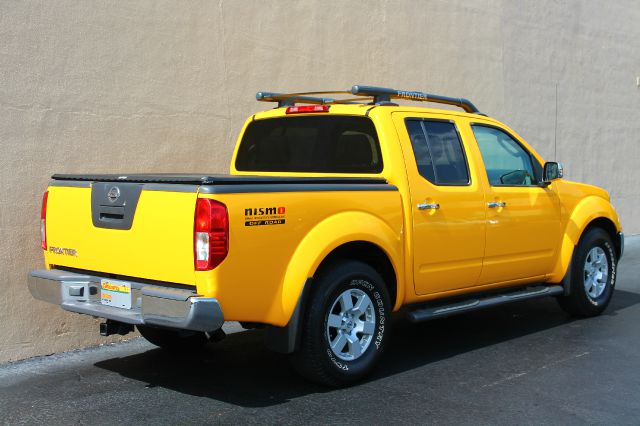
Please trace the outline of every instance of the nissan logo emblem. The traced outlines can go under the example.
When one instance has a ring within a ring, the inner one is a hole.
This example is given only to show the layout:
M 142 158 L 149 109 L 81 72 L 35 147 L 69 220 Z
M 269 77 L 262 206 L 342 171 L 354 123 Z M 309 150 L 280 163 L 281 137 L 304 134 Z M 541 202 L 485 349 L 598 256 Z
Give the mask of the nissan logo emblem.
M 107 195 L 108 200 L 113 203 L 114 202 L 120 197 L 120 192 L 119 188 L 114 186 L 115 187 L 111 187 L 108 192 Z

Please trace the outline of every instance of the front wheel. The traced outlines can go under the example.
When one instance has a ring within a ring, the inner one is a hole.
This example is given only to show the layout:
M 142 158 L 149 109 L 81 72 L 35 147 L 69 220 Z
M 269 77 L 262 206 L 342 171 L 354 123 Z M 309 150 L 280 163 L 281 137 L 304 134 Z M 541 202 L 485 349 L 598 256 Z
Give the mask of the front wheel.
M 559 305 L 567 312 L 575 316 L 589 317 L 601 314 L 607 307 L 613 294 L 616 277 L 617 257 L 609 234 L 601 228 L 592 228 L 584 234 L 575 250 L 571 265 L 570 295 L 558 297 Z
M 312 381 L 331 386 L 340 386 L 349 384 L 361 379 L 368 374 L 379 360 L 390 334 L 390 316 L 392 307 L 387 289 L 381 276 L 369 265 L 356 261 L 343 261 L 333 265 L 318 277 L 308 304 L 301 336 L 301 347 L 292 357 L 294 367 L 301 374 Z

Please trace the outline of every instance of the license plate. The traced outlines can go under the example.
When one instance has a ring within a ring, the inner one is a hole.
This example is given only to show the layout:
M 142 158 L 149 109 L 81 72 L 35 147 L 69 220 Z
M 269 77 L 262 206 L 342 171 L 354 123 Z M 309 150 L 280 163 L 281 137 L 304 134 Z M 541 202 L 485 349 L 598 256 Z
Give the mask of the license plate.
M 126 309 L 131 309 L 132 301 L 131 284 L 127 282 L 108 279 L 101 279 L 101 304 Z

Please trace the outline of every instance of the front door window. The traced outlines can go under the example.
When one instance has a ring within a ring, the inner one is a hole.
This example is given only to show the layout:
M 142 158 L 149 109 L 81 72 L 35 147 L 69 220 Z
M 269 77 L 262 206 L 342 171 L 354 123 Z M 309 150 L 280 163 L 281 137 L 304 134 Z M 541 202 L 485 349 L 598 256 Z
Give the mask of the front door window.
M 483 158 L 489 182 L 492 186 L 529 186 L 538 184 L 538 179 L 531 156 L 522 146 L 506 133 L 496 128 L 478 125 L 474 125 L 473 129 L 477 142 Z

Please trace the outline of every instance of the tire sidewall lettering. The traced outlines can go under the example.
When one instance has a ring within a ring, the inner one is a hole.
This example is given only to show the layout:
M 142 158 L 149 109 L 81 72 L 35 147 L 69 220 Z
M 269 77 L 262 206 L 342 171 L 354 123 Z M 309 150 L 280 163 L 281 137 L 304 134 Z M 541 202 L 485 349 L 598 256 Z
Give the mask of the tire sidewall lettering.
M 375 286 L 366 280 L 351 280 L 350 285 L 351 287 L 359 286 L 365 289 L 372 297 L 373 302 L 375 303 L 376 317 L 376 329 L 375 338 L 373 342 L 375 347 L 378 352 L 381 348 L 383 339 L 384 338 L 385 324 L 386 319 L 385 314 L 384 302 L 380 293 L 375 290 Z
M 335 366 L 341 370 L 348 371 L 349 369 L 348 365 L 346 363 L 344 364 L 337 359 L 334 355 L 331 349 L 332 348 L 327 348 L 327 353 L 330 359 Z

